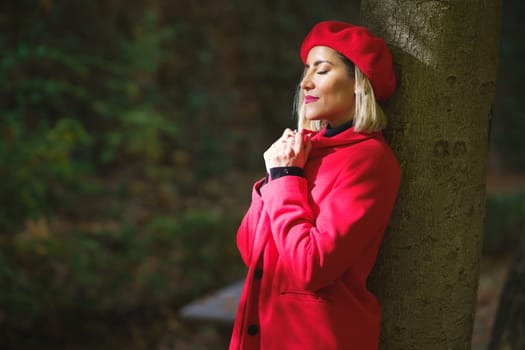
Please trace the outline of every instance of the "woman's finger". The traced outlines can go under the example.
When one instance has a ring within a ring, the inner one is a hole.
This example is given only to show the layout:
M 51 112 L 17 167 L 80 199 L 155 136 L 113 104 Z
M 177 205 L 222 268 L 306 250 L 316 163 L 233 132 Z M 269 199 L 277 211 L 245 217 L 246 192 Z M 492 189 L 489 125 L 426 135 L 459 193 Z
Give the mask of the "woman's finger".
M 311 137 L 312 136 L 308 135 L 306 137 L 305 153 L 305 158 L 308 158 L 310 152 L 312 148 L 312 144 Z
M 286 128 L 283 133 L 281 137 L 281 140 L 288 140 L 289 138 L 294 136 L 295 133 L 296 132 L 288 128 Z
M 284 150 L 284 154 L 287 156 L 288 160 L 291 160 L 296 154 L 294 147 L 294 146 L 292 143 L 288 142 Z
M 296 133 L 294 136 L 293 145 L 293 149 L 296 155 L 302 152 L 303 150 L 303 135 L 299 133 Z

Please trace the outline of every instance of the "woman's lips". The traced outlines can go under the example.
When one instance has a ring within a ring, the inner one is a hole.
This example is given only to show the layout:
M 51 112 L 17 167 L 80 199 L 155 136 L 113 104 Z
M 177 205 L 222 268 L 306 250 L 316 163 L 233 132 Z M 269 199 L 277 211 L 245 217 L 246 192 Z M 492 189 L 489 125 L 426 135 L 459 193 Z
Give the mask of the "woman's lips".
M 305 104 L 309 104 L 309 103 L 317 101 L 320 98 L 316 97 L 307 95 L 306 97 L 305 95 L 305 101 L 304 99 Z

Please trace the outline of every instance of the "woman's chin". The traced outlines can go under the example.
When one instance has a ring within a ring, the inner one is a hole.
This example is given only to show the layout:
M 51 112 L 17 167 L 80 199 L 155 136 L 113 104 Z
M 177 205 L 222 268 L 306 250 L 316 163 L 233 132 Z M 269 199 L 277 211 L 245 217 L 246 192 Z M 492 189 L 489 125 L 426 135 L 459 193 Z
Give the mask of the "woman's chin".
M 316 121 L 324 119 L 321 117 L 323 116 L 317 115 L 310 115 L 306 114 L 305 117 L 307 120 L 312 121 Z

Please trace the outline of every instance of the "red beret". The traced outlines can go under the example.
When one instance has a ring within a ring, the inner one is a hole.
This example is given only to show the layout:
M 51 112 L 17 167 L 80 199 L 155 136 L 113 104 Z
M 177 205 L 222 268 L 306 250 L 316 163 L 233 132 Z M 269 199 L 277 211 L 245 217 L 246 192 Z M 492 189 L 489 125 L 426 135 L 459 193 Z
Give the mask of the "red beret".
M 300 54 L 302 61 L 306 64 L 307 55 L 311 48 L 318 46 L 327 46 L 337 51 L 346 57 L 358 67 L 370 81 L 373 87 L 375 96 L 378 101 L 382 101 L 388 99 L 394 92 L 396 85 L 396 79 L 392 64 L 392 57 L 384 40 L 374 35 L 365 28 L 347 23 L 335 21 L 323 21 L 314 26 L 304 40 L 301 47 Z

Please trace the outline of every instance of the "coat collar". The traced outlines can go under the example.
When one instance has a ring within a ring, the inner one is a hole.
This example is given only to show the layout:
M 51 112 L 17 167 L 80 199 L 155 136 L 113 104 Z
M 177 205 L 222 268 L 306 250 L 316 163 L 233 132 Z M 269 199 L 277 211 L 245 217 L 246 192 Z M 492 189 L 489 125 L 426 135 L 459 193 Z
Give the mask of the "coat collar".
M 302 131 L 303 135 L 310 135 L 312 143 L 312 149 L 310 155 L 312 157 L 322 156 L 329 152 L 333 151 L 334 148 L 346 146 L 361 142 L 373 138 L 382 138 L 381 132 L 363 133 L 355 132 L 353 126 L 327 138 L 327 129 L 325 128 L 317 132 L 304 129 Z

